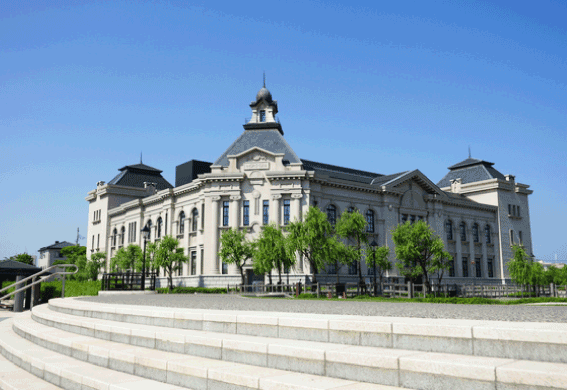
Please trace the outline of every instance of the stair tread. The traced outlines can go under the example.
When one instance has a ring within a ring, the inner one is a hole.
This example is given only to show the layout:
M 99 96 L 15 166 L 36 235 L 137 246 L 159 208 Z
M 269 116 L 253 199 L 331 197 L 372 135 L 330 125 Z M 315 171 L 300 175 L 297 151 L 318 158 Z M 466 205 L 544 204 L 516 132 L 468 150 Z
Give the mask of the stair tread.
M 0 388 L 7 390 L 58 390 L 63 388 L 54 385 L 24 370 L 8 360 L 4 356 L 0 355 Z
M 138 387 L 131 387 L 139 389 L 141 385 L 146 386 L 151 386 L 152 389 L 167 390 L 178 390 L 183 388 L 159 382 L 112 370 L 104 367 L 96 366 L 86 362 L 64 355 L 62 355 L 22 338 L 14 331 L 10 328 L 13 322 L 22 321 L 27 321 L 26 312 L 10 320 L 3 322 L 0 328 L 0 348 L 5 349 L 19 358 L 24 361 L 53 373 L 60 374 L 66 378 L 78 381 L 79 380 L 84 384 L 90 385 L 94 388 L 98 388 L 101 384 L 106 386 L 115 385 L 120 386 L 115 389 L 124 388 L 128 388 L 127 383 L 138 383 Z M 36 378 L 33 374 L 29 374 Z
M 256 388 L 260 385 L 260 382 L 270 384 L 278 388 L 327 389 L 336 388 L 358 390 L 402 390 L 402 388 L 313 375 L 250 365 L 181 354 L 135 346 L 129 346 L 125 348 L 124 344 L 112 341 L 100 340 L 100 344 L 95 345 L 100 353 L 106 351 L 107 356 L 125 359 L 140 364 L 144 364 L 148 367 L 177 372 L 189 372 L 193 375 L 208 379 Z M 28 317 L 22 316 L 14 319 L 14 325 L 37 336 L 53 340 L 63 340 L 71 334 L 62 330 L 51 330 L 48 326 L 37 323 L 31 318 L 31 313 Z M 80 344 L 84 340 L 88 340 L 89 336 L 79 336 L 73 338 L 75 345 Z

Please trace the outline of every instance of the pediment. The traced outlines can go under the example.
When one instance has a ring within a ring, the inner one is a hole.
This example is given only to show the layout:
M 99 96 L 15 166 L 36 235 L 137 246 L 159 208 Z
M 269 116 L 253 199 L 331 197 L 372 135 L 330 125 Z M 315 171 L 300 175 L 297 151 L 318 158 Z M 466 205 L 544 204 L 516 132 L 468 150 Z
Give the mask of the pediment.
M 384 185 L 385 188 L 391 188 L 404 193 L 411 191 L 414 195 L 423 198 L 427 194 L 431 195 L 446 196 L 442 190 L 440 189 L 419 170 L 414 170 L 403 175 L 389 182 Z

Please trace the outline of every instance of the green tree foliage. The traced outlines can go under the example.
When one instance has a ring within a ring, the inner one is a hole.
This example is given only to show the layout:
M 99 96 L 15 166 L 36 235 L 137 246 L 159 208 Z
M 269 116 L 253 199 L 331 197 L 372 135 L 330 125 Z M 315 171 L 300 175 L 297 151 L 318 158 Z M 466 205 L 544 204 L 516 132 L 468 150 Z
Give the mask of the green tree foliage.
M 245 277 L 243 268 L 247 261 L 253 257 L 254 253 L 254 243 L 245 240 L 245 232 L 235 229 L 231 229 L 223 232 L 220 239 L 221 245 L 221 249 L 219 255 L 223 262 L 229 264 L 235 264 L 239 270 L 241 277 L 241 283 L 245 285 Z
M 268 273 L 271 285 L 272 281 L 271 271 L 276 269 L 279 276 L 279 284 L 283 283 L 281 276 L 283 270 L 294 265 L 295 261 L 295 256 L 288 250 L 286 241 L 280 227 L 271 224 L 265 227 L 257 241 L 253 264 L 255 273 L 259 274 L 264 273 Z
M 348 263 L 356 260 L 359 278 L 359 285 L 364 283 L 362 275 L 361 265 L 361 261 L 363 246 L 367 245 L 368 241 L 367 226 L 366 228 L 367 223 L 365 219 L 359 211 L 356 210 L 352 212 L 347 211 L 342 213 L 336 225 L 336 232 L 339 237 L 347 239 L 347 244 L 353 243 L 347 252 L 348 258 Z
M 393 267 L 392 263 L 388 259 L 390 252 L 389 248 L 385 247 L 378 247 L 374 249 L 369 248 L 370 251 L 366 257 L 366 263 L 368 267 L 375 267 L 375 275 L 379 278 L 379 282 L 381 285 L 383 278 L 385 271 L 390 271 Z
M 344 265 L 348 265 L 354 259 L 356 255 L 354 248 L 347 246 L 342 242 L 338 240 L 336 236 L 331 236 L 327 242 L 328 248 L 328 252 L 324 263 L 334 265 L 336 273 L 336 283 L 338 284 L 340 281 L 340 274 L 341 270 Z
M 164 236 L 162 240 L 160 241 L 155 254 L 154 263 L 156 267 L 163 268 L 168 276 L 168 286 L 170 293 L 173 288 L 172 276 L 173 278 L 173 273 L 180 270 L 183 263 L 188 261 L 188 257 L 184 255 L 183 248 L 179 248 L 179 241 L 171 236 Z
M 89 276 L 87 268 L 86 247 L 84 246 L 68 246 L 61 249 L 61 255 L 67 258 L 65 260 L 54 262 L 54 264 L 75 264 L 78 268 L 78 272 L 73 275 L 66 275 L 66 278 L 70 280 L 85 281 L 89 279 Z M 66 269 L 69 271 L 74 270 L 71 268 Z
M 96 252 L 91 255 L 91 259 L 87 263 L 87 271 L 89 280 L 94 281 L 98 280 L 98 275 L 103 268 L 104 268 L 107 256 L 106 252 Z
M 533 280 L 532 269 L 533 263 L 525 251 L 521 246 L 514 245 L 512 249 L 513 253 L 513 257 L 507 264 L 510 276 L 513 281 L 518 284 L 525 285 L 531 285 Z
M 32 256 L 26 253 L 22 253 L 12 257 L 11 260 L 13 257 L 13 260 L 26 264 L 34 266 L 33 262 L 34 261 Z
M 143 254 L 142 250 L 139 246 L 134 244 L 130 244 L 125 248 L 119 248 L 114 257 L 115 264 L 119 269 L 126 270 L 133 270 L 141 273 L 142 267 L 142 262 Z
M 337 250 L 333 241 L 337 241 L 332 236 L 333 232 L 333 228 L 327 220 L 326 214 L 321 211 L 316 207 L 311 206 L 308 211 L 303 221 L 296 221 L 291 223 L 286 227 L 289 233 L 287 237 L 288 247 L 291 253 L 296 253 L 305 258 L 310 265 L 313 283 L 316 283 L 316 275 L 319 269 L 323 268 L 332 256 L 331 254 L 333 250 Z
M 404 224 L 401 224 L 392 230 L 392 236 L 395 246 L 395 251 L 398 261 L 396 264 L 401 274 L 414 280 L 420 276 L 423 276 L 423 282 L 427 292 L 430 292 L 431 285 L 429 275 L 439 269 L 440 264 L 444 263 L 444 259 L 449 259 L 450 255 L 445 251 L 443 242 L 439 236 L 435 235 L 430 226 L 425 221 L 418 221 L 413 224 L 409 221 Z
M 158 247 L 157 243 L 149 242 L 146 245 L 146 269 L 150 269 L 154 272 L 155 272 L 159 271 L 159 267 L 156 265 L 155 260 L 155 255 L 157 251 Z

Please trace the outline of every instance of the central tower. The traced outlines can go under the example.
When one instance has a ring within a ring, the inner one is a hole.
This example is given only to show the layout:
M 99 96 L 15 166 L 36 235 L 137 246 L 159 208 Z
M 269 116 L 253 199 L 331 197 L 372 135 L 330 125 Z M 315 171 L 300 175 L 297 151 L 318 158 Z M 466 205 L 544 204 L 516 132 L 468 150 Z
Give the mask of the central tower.
M 279 123 L 276 119 L 276 115 L 278 111 L 277 101 L 274 101 L 270 92 L 265 85 L 265 75 L 263 86 L 257 93 L 255 101 L 251 102 L 250 106 L 252 110 L 252 116 L 249 122 L 244 126 L 246 130 L 252 129 L 269 128 L 279 128 L 280 133 L 284 134 Z

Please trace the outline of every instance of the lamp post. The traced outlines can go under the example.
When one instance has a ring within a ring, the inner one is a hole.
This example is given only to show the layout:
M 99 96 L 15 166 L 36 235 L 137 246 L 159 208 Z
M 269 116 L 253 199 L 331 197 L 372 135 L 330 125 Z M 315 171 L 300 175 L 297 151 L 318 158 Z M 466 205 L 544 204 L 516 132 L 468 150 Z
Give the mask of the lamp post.
M 376 248 L 378 245 L 374 238 L 370 245 L 372 249 L 373 263 L 373 269 L 374 289 L 374 296 L 377 296 L 377 288 L 376 279 L 377 267 L 375 253 Z
M 145 266 L 146 262 L 146 247 L 147 241 L 149 237 L 150 231 L 149 226 L 148 228 L 147 223 L 141 231 L 144 239 L 143 261 L 142 276 L 141 283 L 141 287 L 142 291 L 145 291 L 145 276 L 146 270 Z

